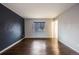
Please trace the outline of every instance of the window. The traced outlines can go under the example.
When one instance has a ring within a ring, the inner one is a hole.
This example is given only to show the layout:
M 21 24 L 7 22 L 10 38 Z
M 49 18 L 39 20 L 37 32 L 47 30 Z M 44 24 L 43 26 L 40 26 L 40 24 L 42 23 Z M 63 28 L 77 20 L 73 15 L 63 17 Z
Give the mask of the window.
M 34 22 L 34 26 L 35 32 L 43 32 L 45 27 L 45 22 Z

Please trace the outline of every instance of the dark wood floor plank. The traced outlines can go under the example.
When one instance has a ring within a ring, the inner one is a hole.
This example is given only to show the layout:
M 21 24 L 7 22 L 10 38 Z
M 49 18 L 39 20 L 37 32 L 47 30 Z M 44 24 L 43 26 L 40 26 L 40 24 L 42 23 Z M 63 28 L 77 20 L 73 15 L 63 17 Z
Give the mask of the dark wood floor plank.
M 57 39 L 43 38 L 39 38 L 35 39 L 37 38 L 28 39 L 30 38 L 22 40 L 19 44 L 18 44 L 13 47 L 2 54 L 3 55 L 79 55 L 79 54 L 71 49 L 60 42 L 59 43 Z

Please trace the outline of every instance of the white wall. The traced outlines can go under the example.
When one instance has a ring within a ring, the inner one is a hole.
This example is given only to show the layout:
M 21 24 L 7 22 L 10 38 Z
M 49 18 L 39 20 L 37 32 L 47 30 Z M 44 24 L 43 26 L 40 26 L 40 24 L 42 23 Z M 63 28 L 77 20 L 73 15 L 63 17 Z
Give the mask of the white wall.
M 33 18 L 29 18 L 31 19 L 25 19 L 25 38 L 51 38 L 55 35 L 51 32 L 55 30 L 50 27 L 54 27 L 51 25 L 53 24 L 53 20 L 51 19 L 47 19 L 35 18 L 37 19 Z M 44 21 L 45 23 L 45 28 L 44 32 L 35 32 L 33 27 L 34 23 L 32 22 L 41 22 Z
M 76 51 L 79 52 L 79 5 L 77 5 L 75 6 L 63 14 L 57 19 L 58 21 L 58 26 L 59 28 L 58 27 L 59 36 L 59 40 L 66 45 L 70 47 Z
M 58 20 L 55 20 L 54 23 L 54 36 L 57 40 L 58 38 Z

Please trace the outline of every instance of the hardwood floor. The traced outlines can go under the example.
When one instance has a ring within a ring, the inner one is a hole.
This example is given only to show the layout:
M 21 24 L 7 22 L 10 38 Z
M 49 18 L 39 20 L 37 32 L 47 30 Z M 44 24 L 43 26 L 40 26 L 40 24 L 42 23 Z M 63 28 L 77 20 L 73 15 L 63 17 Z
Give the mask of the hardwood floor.
M 79 53 L 78 53 L 74 51 L 68 47 L 57 41 L 59 40 L 55 39 L 41 38 L 36 39 L 32 38 L 34 39 L 25 39 L 18 44 L 13 47 L 2 54 L 3 55 L 79 55 Z

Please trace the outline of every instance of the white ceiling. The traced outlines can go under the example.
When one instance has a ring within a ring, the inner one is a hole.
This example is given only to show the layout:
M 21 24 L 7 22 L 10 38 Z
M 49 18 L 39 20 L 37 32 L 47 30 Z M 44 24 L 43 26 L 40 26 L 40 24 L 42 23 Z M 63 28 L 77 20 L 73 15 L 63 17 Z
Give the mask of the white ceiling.
M 53 18 L 60 14 L 66 10 L 76 4 L 72 3 L 2 3 L 2 4 L 10 9 L 16 13 L 24 18 Z

